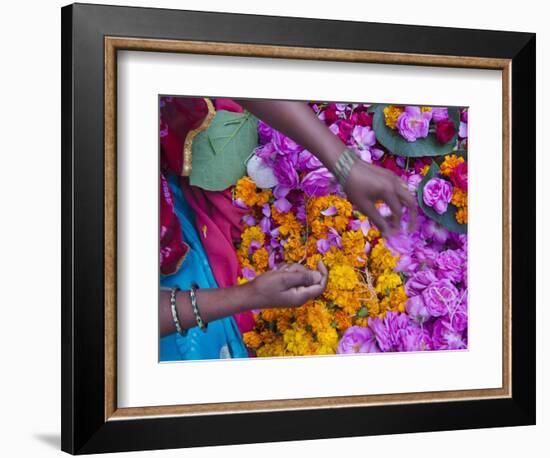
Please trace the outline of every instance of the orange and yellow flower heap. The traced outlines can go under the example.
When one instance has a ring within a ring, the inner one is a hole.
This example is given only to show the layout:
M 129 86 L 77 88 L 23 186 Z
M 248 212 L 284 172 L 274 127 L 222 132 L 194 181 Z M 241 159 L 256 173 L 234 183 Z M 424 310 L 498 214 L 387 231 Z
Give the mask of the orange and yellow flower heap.
M 270 205 L 270 215 L 277 239 L 284 247 L 284 263 L 300 263 L 316 271 L 319 260 L 325 264 L 329 272 L 326 290 L 321 296 L 297 308 L 269 308 L 254 312 L 255 324 L 254 329 L 243 334 L 243 338 L 247 348 L 260 357 L 335 354 L 341 335 L 352 325 L 367 326 L 369 318 L 383 317 L 387 311 L 404 311 L 407 298 L 401 276 L 393 271 L 399 259 L 390 252 L 377 230 L 368 224 L 354 230 L 351 224 L 352 220 L 364 222 L 366 217 L 353 209 L 352 204 L 342 197 L 335 195 L 305 198 L 306 223 L 301 222 L 293 211 L 282 213 L 276 209 L 271 191 L 258 189 L 250 177 L 242 177 L 234 188 L 234 197 L 249 207 L 250 221 L 258 222 L 265 204 Z M 245 226 L 236 249 L 241 269 L 250 268 L 258 275 L 269 270 L 267 237 L 258 224 Z M 332 246 L 322 253 L 318 250 L 318 241 L 328 238 L 330 233 L 340 236 L 340 246 Z M 239 283 L 246 283 L 246 279 L 240 276 Z

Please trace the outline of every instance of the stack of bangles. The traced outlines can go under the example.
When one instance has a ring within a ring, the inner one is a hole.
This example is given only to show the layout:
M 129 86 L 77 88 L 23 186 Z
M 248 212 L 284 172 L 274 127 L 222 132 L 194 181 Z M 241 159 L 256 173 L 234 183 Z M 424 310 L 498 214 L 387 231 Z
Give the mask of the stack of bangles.
M 342 188 L 343 188 L 354 164 L 358 159 L 354 152 L 347 148 L 340 154 L 339 158 L 334 167 L 333 173 Z
M 208 325 L 203 320 L 200 314 L 199 308 L 197 300 L 196 291 L 199 288 L 197 284 L 193 282 L 190 288 L 189 294 L 194 317 L 198 327 L 204 332 L 206 332 Z M 187 334 L 187 329 L 183 329 L 181 325 L 177 311 L 176 302 L 177 294 L 180 289 L 177 285 L 171 288 L 170 303 L 172 315 L 173 320 L 177 331 L 180 335 L 185 337 Z

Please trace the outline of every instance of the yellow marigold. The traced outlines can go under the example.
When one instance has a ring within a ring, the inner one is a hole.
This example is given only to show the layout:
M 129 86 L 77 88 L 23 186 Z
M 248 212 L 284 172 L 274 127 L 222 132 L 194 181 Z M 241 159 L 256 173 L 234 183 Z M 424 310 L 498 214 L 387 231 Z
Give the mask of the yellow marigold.
M 440 166 L 440 170 L 442 175 L 449 176 L 457 165 L 464 162 L 464 158 L 453 154 L 451 155 L 446 155 L 444 160 Z
M 257 349 L 256 354 L 258 357 L 262 357 L 285 356 L 285 345 L 282 337 L 276 339 L 271 343 L 264 345 Z
M 463 191 L 459 188 L 458 187 L 454 187 L 453 192 L 451 203 L 457 207 L 466 207 L 468 202 L 468 197 L 467 193 Z
M 234 191 L 234 197 L 241 200 L 245 205 L 252 206 L 256 204 L 256 186 L 254 182 L 249 177 L 245 176 L 238 181 L 235 186 Z
M 264 190 L 256 195 L 256 205 L 261 207 L 262 206 L 267 203 L 271 197 L 271 190 Z
M 391 291 L 389 298 L 389 309 L 392 311 L 405 312 L 405 305 L 408 299 L 408 297 L 403 286 L 400 286 Z
M 258 333 L 254 331 L 248 331 L 250 332 L 245 332 L 243 335 L 243 341 L 245 345 L 249 348 L 253 349 L 257 349 L 262 343 L 262 339 Z
M 425 166 L 424 165 L 420 171 L 420 173 L 422 176 L 426 176 L 430 168 L 430 167 L 427 163 Z
M 314 332 L 318 333 L 331 326 L 332 320 L 332 316 L 331 314 L 322 301 L 315 301 L 311 306 L 307 307 L 307 317 L 308 323 L 311 327 Z
M 378 277 L 384 272 L 393 270 L 396 265 L 398 260 L 398 256 L 393 256 L 390 251 L 385 245 L 383 240 L 379 240 L 377 244 L 372 248 L 369 258 L 369 266 L 370 270 L 374 277 Z
M 432 110 L 432 107 L 428 106 L 422 106 L 421 109 L 422 112 L 427 112 Z
M 466 206 L 461 208 L 456 212 L 455 217 L 456 221 L 461 224 L 467 224 L 468 220 L 468 207 Z
M 267 269 L 268 265 L 268 261 L 269 255 L 267 250 L 265 247 L 261 247 L 253 253 L 252 258 L 253 263 L 255 272 L 258 274 L 263 272 Z
M 338 344 L 338 333 L 333 327 L 329 327 L 317 333 L 317 337 L 318 345 L 316 351 L 317 354 L 335 354 Z
M 323 260 L 324 264 L 330 268 L 334 267 L 333 266 L 345 264 L 347 263 L 347 257 L 343 251 L 333 246 L 323 255 Z
M 331 227 L 335 229 L 340 233 L 345 230 L 352 214 L 352 206 L 350 202 L 338 196 L 330 195 L 325 196 L 314 197 L 309 200 L 307 207 L 307 219 L 310 226 L 312 234 L 318 238 L 325 238 L 327 231 L 327 227 Z M 324 215 L 323 212 L 334 207 L 335 215 Z
M 357 317 L 355 321 L 355 325 L 365 327 L 369 326 L 368 325 L 368 321 L 369 317 Z
M 379 275 L 376 281 L 376 289 L 377 293 L 384 295 L 389 295 L 393 289 L 401 285 L 402 283 L 401 277 L 395 272 L 387 272 Z
M 364 250 L 365 246 L 365 239 L 361 231 L 345 231 L 342 236 L 342 243 L 344 252 L 348 258 L 349 262 L 352 266 L 359 267 L 363 266 L 366 260 L 366 255 Z
M 304 355 L 311 354 L 312 345 L 312 341 L 311 336 L 306 330 L 301 328 L 295 329 L 289 329 L 284 332 L 283 336 L 285 348 L 286 352 L 292 355 Z
M 308 256 L 306 260 L 306 267 L 311 270 L 317 270 L 317 268 L 318 262 L 322 260 L 322 256 L 318 253 L 314 253 L 314 254 Z
M 340 290 L 353 290 L 357 286 L 359 282 L 357 272 L 351 267 L 347 265 L 337 265 L 333 266 L 329 273 L 329 277 L 328 282 L 329 287 Z
M 347 329 L 352 326 L 352 320 L 350 315 L 341 310 L 337 310 L 334 314 L 334 317 L 337 329 L 341 332 L 345 331 Z
M 399 107 L 393 105 L 389 105 L 384 108 L 384 118 L 386 126 L 392 129 L 396 129 L 397 120 L 400 115 L 403 111 L 403 109 Z
M 303 257 L 305 253 L 305 247 L 302 243 L 300 235 L 291 235 L 287 240 L 284 247 L 285 260 L 291 263 L 300 261 Z

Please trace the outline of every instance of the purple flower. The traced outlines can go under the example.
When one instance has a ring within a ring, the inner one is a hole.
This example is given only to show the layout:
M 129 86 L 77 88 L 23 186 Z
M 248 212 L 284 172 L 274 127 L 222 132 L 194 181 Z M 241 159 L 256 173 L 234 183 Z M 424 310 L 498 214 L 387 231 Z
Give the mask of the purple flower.
M 438 274 L 440 278 L 448 278 L 455 282 L 460 282 L 463 277 L 463 271 L 465 264 L 463 257 L 457 250 L 446 250 L 439 253 L 435 263 L 438 268 Z
M 318 252 L 323 255 L 327 252 L 328 252 L 331 246 L 328 240 L 323 238 L 317 240 L 316 244 Z
M 299 153 L 298 159 L 298 166 L 300 170 L 308 170 L 308 171 L 317 169 L 323 166 L 322 165 L 321 161 L 315 156 L 308 151 L 304 150 Z
M 275 200 L 274 204 L 277 210 L 281 213 L 286 213 L 291 210 L 292 206 L 292 204 L 285 198 L 282 198 Z
M 337 354 L 362 353 L 372 353 L 379 352 L 380 350 L 377 345 L 376 339 L 372 331 L 368 327 L 354 326 L 350 326 L 344 333 L 339 342 L 337 350 Z
M 386 312 L 385 318 L 381 319 L 377 317 L 369 319 L 368 325 L 374 333 L 379 347 L 382 352 L 397 351 L 400 344 L 400 336 L 401 330 L 406 328 L 410 324 L 410 320 L 407 314 L 396 312 Z
M 304 149 L 291 139 L 287 137 L 278 131 L 274 130 L 273 132 L 271 141 L 278 152 L 289 157 L 293 163 L 296 161 L 299 153 Z
M 314 196 L 323 196 L 334 192 L 337 187 L 332 175 L 327 169 L 323 167 L 308 173 L 303 179 L 301 183 L 301 188 L 309 197 Z
M 432 117 L 433 121 L 437 123 L 444 120 L 448 119 L 449 115 L 448 114 L 448 108 L 446 107 L 432 107 L 431 114 L 432 112 Z
M 259 120 L 258 127 L 258 133 L 260 138 L 260 142 L 264 144 L 271 141 L 273 133 L 273 129 L 271 127 L 261 120 Z
M 376 143 L 376 136 L 374 132 L 370 127 L 357 125 L 353 129 L 352 133 L 352 137 L 356 146 L 363 150 L 367 150 Z
M 408 299 L 405 306 L 407 312 L 412 319 L 419 324 L 426 322 L 430 318 L 430 314 L 427 309 L 425 305 L 424 301 L 421 295 L 417 295 L 419 296 L 414 296 Z
M 299 178 L 295 167 L 289 159 L 285 156 L 278 156 L 275 161 L 273 165 L 273 170 L 274 174 L 277 179 L 279 184 L 286 188 L 293 189 L 298 187 L 299 182 Z
M 467 138 L 468 136 L 468 123 L 466 122 L 461 121 L 459 127 L 459 132 L 458 134 L 460 138 Z
M 251 280 L 255 278 L 256 276 L 256 274 L 254 270 L 246 266 L 242 268 L 242 276 L 248 280 Z
M 403 138 L 409 142 L 412 142 L 419 138 L 423 138 L 427 137 L 429 130 L 429 126 L 432 115 L 430 111 L 422 112 L 420 108 L 416 106 L 407 106 L 403 112 L 399 116 L 397 120 L 397 127 L 398 131 Z
M 427 309 L 431 316 L 437 317 L 446 315 L 451 312 L 456 308 L 459 294 L 455 286 L 448 279 L 443 279 L 432 283 L 421 292 Z
M 248 225 L 249 226 L 254 226 L 256 223 L 256 219 L 251 215 L 244 215 L 242 219 L 244 223 Z
M 422 235 L 425 239 L 430 239 L 438 243 L 442 244 L 446 242 L 449 236 L 449 231 L 442 226 L 437 223 L 433 220 L 427 219 L 421 227 L 421 231 Z
M 428 269 L 417 272 L 411 278 L 409 278 L 405 284 L 405 291 L 409 297 L 421 294 L 423 290 L 427 287 L 432 283 L 438 280 L 435 274 L 432 270 Z
M 452 198 L 452 186 L 448 181 L 438 178 L 431 178 L 426 184 L 423 190 L 423 200 L 426 205 L 434 209 L 435 212 L 441 215 L 447 211 L 447 208 Z
M 373 148 L 370 148 L 371 157 L 372 159 L 377 161 L 381 159 L 384 154 L 384 152 L 382 149 L 371 147 Z
M 436 320 L 433 326 L 432 337 L 432 341 L 434 350 L 454 350 L 467 348 L 466 342 L 461 332 L 452 327 L 447 318 Z
M 268 217 L 263 217 L 260 221 L 260 228 L 262 232 L 266 234 L 270 232 L 271 230 L 271 219 Z
M 325 209 L 320 212 L 323 216 L 333 216 L 337 214 L 337 210 L 335 206 L 333 205 Z
M 399 341 L 397 350 L 403 352 L 432 350 L 432 340 L 428 332 L 420 327 L 416 326 L 409 326 L 399 331 Z

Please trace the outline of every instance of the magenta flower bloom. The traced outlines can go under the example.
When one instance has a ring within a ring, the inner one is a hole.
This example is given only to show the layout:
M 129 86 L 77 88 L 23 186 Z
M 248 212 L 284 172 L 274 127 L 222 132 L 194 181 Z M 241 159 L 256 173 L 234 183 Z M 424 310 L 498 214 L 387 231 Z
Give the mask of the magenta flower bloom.
M 452 327 L 447 318 L 436 320 L 433 326 L 432 337 L 432 341 L 434 350 L 454 350 L 467 348 L 467 344 L 461 332 Z
M 425 322 L 430 318 L 430 314 L 427 309 L 425 305 L 424 301 L 421 295 L 410 297 L 406 303 L 405 307 L 407 312 L 412 319 L 417 323 L 421 324 Z
M 368 326 L 370 327 L 374 334 L 379 347 L 382 352 L 397 351 L 400 344 L 400 336 L 401 330 L 405 329 L 410 324 L 410 320 L 407 314 L 396 312 L 387 312 L 383 320 L 378 317 L 369 319 Z
M 432 283 L 425 289 L 423 290 L 422 294 L 427 310 L 431 316 L 437 317 L 447 315 L 448 313 L 456 308 L 459 295 L 458 291 L 454 285 L 447 279 L 443 279 Z
M 437 123 L 444 120 L 448 119 L 448 108 L 446 107 L 432 107 L 431 114 L 432 112 L 432 117 L 433 121 Z
M 409 278 L 405 284 L 405 291 L 409 297 L 418 295 L 422 293 L 422 291 L 432 283 L 438 280 L 434 272 L 430 269 L 426 269 L 418 272 L 414 274 L 411 278 Z
M 398 351 L 404 352 L 417 351 L 426 351 L 432 349 L 432 339 L 427 331 L 417 326 L 410 326 L 400 330 L 399 335 Z
M 299 178 L 295 167 L 291 161 L 285 156 L 278 156 L 274 162 L 273 167 L 273 171 L 276 178 L 279 184 L 280 185 L 286 188 L 293 189 L 297 187 L 299 183 Z
M 420 108 L 416 106 L 407 106 L 403 112 L 398 117 L 396 126 L 398 131 L 403 138 L 409 142 L 413 142 L 417 139 L 427 137 L 429 130 L 429 126 L 432 115 L 431 111 L 422 112 Z
M 439 253 L 435 263 L 438 268 L 438 276 L 441 278 L 447 278 L 455 282 L 460 282 L 463 277 L 463 271 L 465 267 L 465 260 L 461 254 L 456 250 L 446 250 Z
M 380 352 L 373 332 L 368 327 L 352 326 L 346 330 L 339 342 L 337 350 L 337 354 L 364 353 L 371 353 Z
M 447 211 L 448 205 L 452 198 L 452 186 L 448 181 L 438 178 L 431 178 L 426 184 L 423 190 L 423 200 L 426 205 L 434 209 L 435 212 L 441 215 Z
M 322 196 L 336 192 L 337 185 L 333 178 L 333 176 L 327 169 L 323 167 L 308 173 L 303 179 L 301 183 L 301 189 L 309 196 Z
M 258 127 L 258 133 L 260 138 L 260 142 L 263 144 L 270 142 L 272 138 L 273 133 L 273 129 L 267 124 L 261 120 L 259 120 Z
M 279 212 L 282 213 L 286 213 L 291 210 L 292 206 L 292 204 L 285 198 L 279 198 L 281 199 L 277 199 L 274 203 L 274 205 Z
M 256 274 L 254 270 L 248 267 L 244 267 L 243 269 L 242 267 L 242 276 L 248 280 L 251 280 L 255 278 L 256 276 Z
M 298 166 L 300 170 L 306 170 L 308 171 L 317 169 L 322 167 L 322 162 L 315 156 L 308 151 L 304 150 L 299 153 L 298 158 Z

